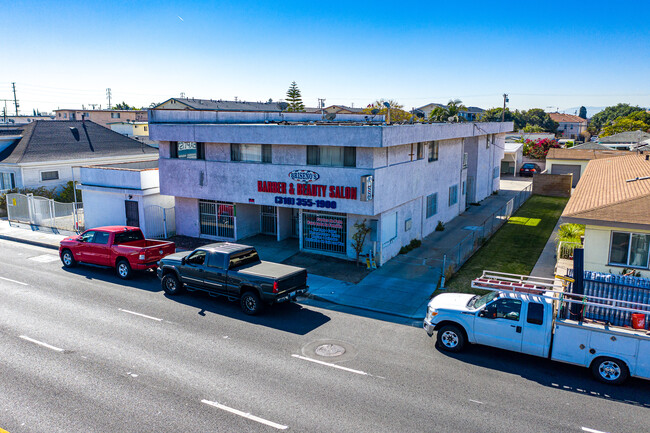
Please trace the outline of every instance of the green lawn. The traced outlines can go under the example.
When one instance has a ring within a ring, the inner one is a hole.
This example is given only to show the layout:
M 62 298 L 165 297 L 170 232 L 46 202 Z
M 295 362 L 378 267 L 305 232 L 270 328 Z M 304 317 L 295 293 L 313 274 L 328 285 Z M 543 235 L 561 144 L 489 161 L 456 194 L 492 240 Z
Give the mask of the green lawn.
M 559 218 L 569 199 L 536 195 L 531 197 L 515 214 L 481 249 L 476 252 L 446 284 L 446 292 L 483 293 L 483 291 L 475 290 L 470 287 L 471 280 L 480 276 L 485 269 L 495 271 L 529 275 L 535 265 Z

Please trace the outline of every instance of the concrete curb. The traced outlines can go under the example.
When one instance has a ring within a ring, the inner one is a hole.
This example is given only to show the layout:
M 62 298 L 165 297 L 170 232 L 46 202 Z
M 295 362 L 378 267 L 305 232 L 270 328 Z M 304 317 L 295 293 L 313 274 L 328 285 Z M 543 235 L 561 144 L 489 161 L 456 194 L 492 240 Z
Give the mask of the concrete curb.
M 385 310 L 355 305 L 346 304 L 338 302 L 333 301 L 311 293 L 307 292 L 303 297 L 319 301 L 347 307 L 351 308 L 355 308 L 367 311 L 379 313 L 398 317 L 413 320 L 424 320 L 425 316 L 408 315 L 404 314 L 396 313 L 392 311 Z
M 0 239 L 14 242 L 27 244 L 31 245 L 45 248 L 54 249 L 58 251 L 59 247 L 58 245 L 54 245 L 47 243 L 38 241 L 23 239 L 25 238 L 18 238 L 4 235 L 0 235 Z

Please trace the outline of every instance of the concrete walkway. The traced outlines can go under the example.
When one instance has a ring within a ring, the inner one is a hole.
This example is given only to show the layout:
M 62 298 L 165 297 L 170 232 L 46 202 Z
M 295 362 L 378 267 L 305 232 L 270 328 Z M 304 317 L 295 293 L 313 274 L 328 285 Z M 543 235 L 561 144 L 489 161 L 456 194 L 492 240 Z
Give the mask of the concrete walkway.
M 562 224 L 561 217 L 557 223 L 535 265 L 530 275 L 538 277 L 554 278 L 556 273 L 556 250 L 557 246 L 556 244 L 559 227 Z
M 77 234 L 73 232 L 60 231 L 56 229 L 42 227 L 26 224 L 10 222 L 4 218 L 0 220 L 0 239 L 25 243 L 42 247 L 54 249 L 58 250 L 60 241 L 65 237 Z

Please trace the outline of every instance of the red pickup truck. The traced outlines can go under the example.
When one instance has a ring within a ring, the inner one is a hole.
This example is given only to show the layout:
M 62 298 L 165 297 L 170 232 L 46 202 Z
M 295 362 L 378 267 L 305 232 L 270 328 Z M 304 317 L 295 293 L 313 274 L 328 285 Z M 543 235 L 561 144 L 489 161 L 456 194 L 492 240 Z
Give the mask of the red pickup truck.
M 118 276 L 123 279 L 127 279 L 131 277 L 134 270 L 156 269 L 158 260 L 176 251 L 174 242 L 145 239 L 141 230 L 137 227 L 119 226 L 107 226 L 87 230 L 80 235 L 66 238 L 60 242 L 59 253 L 64 267 L 72 267 L 79 263 L 85 263 L 116 268 Z

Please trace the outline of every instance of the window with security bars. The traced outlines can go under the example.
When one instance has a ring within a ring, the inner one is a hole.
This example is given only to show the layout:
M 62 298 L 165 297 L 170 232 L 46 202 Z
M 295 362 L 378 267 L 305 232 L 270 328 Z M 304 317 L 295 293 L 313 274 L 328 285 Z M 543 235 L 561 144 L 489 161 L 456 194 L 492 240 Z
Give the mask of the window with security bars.
M 430 218 L 431 217 L 437 213 L 437 193 L 432 194 L 427 196 L 426 207 L 426 218 Z
M 223 238 L 234 239 L 235 235 L 235 207 L 233 203 L 207 200 L 199 200 L 199 216 L 200 234 L 205 235 Z
M 41 180 L 43 181 L 58 180 L 59 178 L 59 172 L 57 171 L 43 171 L 45 172 L 41 172 Z

